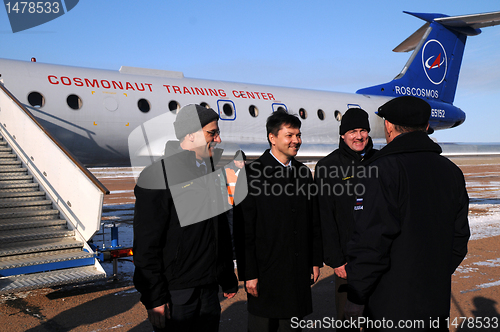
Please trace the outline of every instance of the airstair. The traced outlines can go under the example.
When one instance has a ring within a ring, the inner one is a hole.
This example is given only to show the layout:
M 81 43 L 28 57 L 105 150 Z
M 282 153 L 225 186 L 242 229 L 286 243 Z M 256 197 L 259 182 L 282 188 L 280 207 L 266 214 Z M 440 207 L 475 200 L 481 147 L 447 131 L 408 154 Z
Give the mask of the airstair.
M 0 289 L 0 294 L 106 278 L 106 274 L 96 258 L 95 254 L 87 242 L 100 227 L 103 197 L 108 190 L 60 144 L 43 129 L 31 114 L 0 82 Z

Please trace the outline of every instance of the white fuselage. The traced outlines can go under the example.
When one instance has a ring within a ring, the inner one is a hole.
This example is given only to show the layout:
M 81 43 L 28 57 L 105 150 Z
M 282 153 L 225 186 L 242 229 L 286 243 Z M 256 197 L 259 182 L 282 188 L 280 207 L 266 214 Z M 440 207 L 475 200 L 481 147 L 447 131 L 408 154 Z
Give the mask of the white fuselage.
M 338 142 L 339 114 L 343 114 L 349 107 L 361 107 L 369 113 L 372 139 L 384 139 L 382 121 L 374 112 L 389 98 L 383 97 L 248 84 L 186 78 L 181 73 L 124 67 L 121 71 L 101 70 L 0 59 L 0 79 L 8 90 L 31 111 L 44 127 L 86 165 L 120 165 L 129 163 L 129 136 L 133 130 L 150 120 L 159 118 L 150 122 L 161 126 L 163 134 L 151 137 L 149 151 L 154 155 L 161 155 L 166 141 L 175 138 L 172 124 L 179 108 L 189 103 L 207 104 L 220 114 L 219 125 L 223 142 L 238 144 L 250 151 L 250 155 L 262 153 L 267 145 L 265 122 L 268 116 L 281 106 L 293 114 L 303 113 L 302 128 L 303 144 L 298 156 L 318 157 L 331 151 Z

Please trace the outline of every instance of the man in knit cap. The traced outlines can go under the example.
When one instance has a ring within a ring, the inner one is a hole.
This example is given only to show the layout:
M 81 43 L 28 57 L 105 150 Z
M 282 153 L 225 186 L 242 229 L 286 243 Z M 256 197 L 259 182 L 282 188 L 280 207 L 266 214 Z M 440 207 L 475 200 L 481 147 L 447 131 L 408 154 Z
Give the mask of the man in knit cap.
M 224 207 L 219 174 L 214 167 L 221 152 L 214 147 L 221 141 L 218 123 L 219 116 L 214 110 L 197 105 L 187 105 L 180 110 L 174 123 L 175 134 L 179 141 L 167 141 L 164 157 L 144 169 L 139 178 L 134 191 L 136 198 L 134 220 L 134 285 L 141 294 L 141 300 L 148 312 L 148 317 L 156 331 L 218 331 L 221 310 L 218 295 L 220 285 L 226 297 L 231 298 L 237 291 L 237 280 L 233 268 L 231 239 Z
M 376 151 L 369 136 L 370 126 L 367 112 L 359 108 L 351 108 L 346 111 L 341 120 L 339 147 L 317 163 L 315 170 L 315 179 L 319 189 L 319 201 L 324 253 L 324 262 L 333 268 L 336 276 L 335 283 L 336 291 L 335 295 L 338 320 L 344 320 L 344 307 L 347 297 L 346 288 L 347 278 L 345 269 L 346 263 L 346 246 L 352 234 L 354 221 L 353 216 L 353 210 L 355 205 L 358 177 L 363 167 L 362 162 L 372 156 Z

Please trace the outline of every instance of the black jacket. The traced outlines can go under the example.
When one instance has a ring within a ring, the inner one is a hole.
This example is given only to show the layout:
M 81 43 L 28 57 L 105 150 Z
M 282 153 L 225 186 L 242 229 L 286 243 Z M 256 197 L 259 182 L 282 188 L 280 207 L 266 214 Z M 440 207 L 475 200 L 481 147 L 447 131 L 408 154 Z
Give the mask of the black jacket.
M 359 191 L 358 185 L 358 177 L 364 177 L 367 173 L 362 163 L 371 158 L 377 150 L 373 149 L 373 144 L 370 137 L 363 156 L 349 148 L 341 137 L 339 143 L 339 148 L 317 162 L 315 169 L 315 180 L 319 190 L 319 203 L 321 224 L 324 250 L 324 263 L 334 268 L 338 267 L 346 263 L 346 245 L 352 234 L 354 226 L 353 208 L 356 200 L 356 191 Z
M 237 292 L 237 281 L 233 267 L 231 242 L 228 224 L 224 213 L 183 227 L 180 224 L 178 212 L 180 206 L 174 203 L 172 188 L 182 189 L 190 200 L 195 195 L 205 198 L 214 198 L 208 194 L 212 188 L 221 189 L 220 183 L 208 184 L 200 180 L 203 176 L 196 164 L 195 153 L 181 149 L 178 141 L 168 141 L 165 156 L 143 170 L 134 189 L 136 198 L 134 218 L 134 262 L 135 266 L 134 281 L 135 287 L 141 294 L 141 302 L 149 309 L 168 302 L 170 298 L 169 290 L 176 290 L 211 284 L 217 282 L 225 292 Z M 199 212 L 201 203 L 197 202 L 191 205 L 191 212 Z M 210 161 L 207 159 L 208 172 L 211 172 Z M 222 203 L 222 195 L 218 200 Z
M 400 135 L 376 154 L 369 165 L 378 167 L 378 175 L 362 180 L 367 192 L 357 201 L 355 212 L 355 231 L 347 247 L 348 263 L 346 268 L 348 280 L 348 299 L 356 304 L 366 303 L 368 315 L 373 319 L 391 319 L 395 324 L 402 319 L 421 319 L 428 324 L 431 318 L 447 318 L 450 310 L 451 276 L 467 253 L 467 244 L 470 234 L 468 223 L 468 197 L 462 172 L 458 167 L 445 157 L 440 156 L 441 148 L 423 132 L 414 132 Z
M 312 266 L 322 266 L 322 249 L 320 227 L 317 215 L 317 203 L 315 197 L 308 195 L 309 185 L 313 185 L 312 175 L 308 167 L 292 158 L 292 168 L 288 171 L 267 151 L 258 159 L 246 167 L 244 175 L 240 174 L 236 187 L 234 217 L 234 226 L 239 279 L 244 281 L 258 278 L 258 297 L 248 296 L 248 312 L 258 316 L 272 318 L 281 318 L 302 317 L 312 312 L 311 283 L 310 285 Z

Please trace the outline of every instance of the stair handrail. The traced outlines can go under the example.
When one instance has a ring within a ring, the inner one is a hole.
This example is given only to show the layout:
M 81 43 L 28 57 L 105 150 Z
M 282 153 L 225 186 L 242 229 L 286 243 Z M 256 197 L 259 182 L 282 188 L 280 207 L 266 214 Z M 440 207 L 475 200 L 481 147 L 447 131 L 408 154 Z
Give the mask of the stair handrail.
M 103 201 L 104 195 L 109 194 L 109 190 L 60 142 L 52 134 L 46 130 L 32 114 L 0 81 L 0 89 L 4 93 L 0 93 L 0 131 L 4 138 L 39 184 L 43 187 L 55 205 L 72 226 L 74 230 L 79 232 L 84 240 L 88 241 L 100 228 Z M 48 159 L 46 154 L 51 154 Z M 29 138 L 26 133 L 30 132 Z M 64 176 L 67 180 L 62 180 Z

